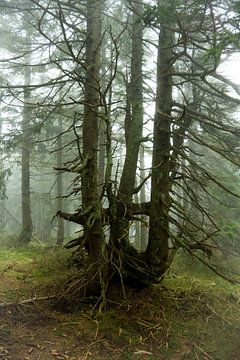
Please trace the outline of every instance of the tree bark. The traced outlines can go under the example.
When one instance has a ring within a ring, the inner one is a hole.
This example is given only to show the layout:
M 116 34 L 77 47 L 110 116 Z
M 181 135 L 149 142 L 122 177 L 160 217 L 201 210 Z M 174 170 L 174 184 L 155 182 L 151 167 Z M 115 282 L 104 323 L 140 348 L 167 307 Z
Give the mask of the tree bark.
M 116 202 L 114 205 L 114 209 L 113 220 L 111 226 L 111 238 L 117 248 L 122 248 L 126 250 L 129 248 L 129 233 L 130 223 L 124 214 L 129 205 L 132 201 L 135 187 L 137 165 L 140 145 L 142 137 L 143 125 L 143 82 L 142 69 L 143 47 L 143 26 L 140 20 L 143 6 L 141 1 L 134 0 L 132 3 L 133 10 L 132 21 L 132 41 L 131 64 L 131 76 L 130 85 L 127 84 L 127 102 L 126 111 L 127 111 L 125 124 L 126 154 L 121 178 Z
M 142 217 L 143 221 L 142 223 L 141 221 L 141 235 L 140 233 L 141 239 L 140 237 L 141 250 L 144 251 L 147 247 L 148 238 L 147 223 L 147 217 L 145 216 Z M 145 163 L 144 155 L 145 156 L 144 146 L 141 146 L 140 149 L 140 177 L 141 181 L 146 178 Z M 146 194 L 145 185 L 143 185 L 140 191 L 140 201 L 141 203 L 145 203 L 146 201 Z
M 63 164 L 63 148 L 62 150 L 63 145 L 62 136 L 61 137 L 62 129 L 62 120 L 61 115 L 58 121 L 59 129 L 59 136 L 57 142 L 57 168 L 62 168 Z M 57 175 L 57 195 L 56 193 L 57 201 L 57 210 L 63 211 L 63 176 L 61 171 Z M 64 241 L 64 235 L 65 231 L 64 226 L 64 222 L 63 218 L 59 217 L 58 217 L 57 238 L 56 245 L 58 246 L 62 246 Z
M 99 123 L 98 119 L 99 93 L 100 55 L 101 33 L 102 9 L 103 1 L 99 0 L 87 0 L 87 32 L 85 62 L 86 73 L 85 82 L 85 99 L 83 125 L 83 157 L 88 162 L 82 173 L 82 200 L 84 209 L 90 209 L 90 214 L 87 222 L 84 226 L 85 243 L 88 252 L 89 266 L 89 278 L 88 291 L 92 293 L 98 293 L 104 277 L 104 266 L 105 262 L 104 249 L 104 237 L 100 198 L 98 194 L 98 138 L 99 134 L 98 129 Z
M 21 169 L 21 185 L 22 207 L 22 230 L 19 236 L 19 244 L 24 245 L 28 244 L 31 240 L 32 236 L 33 226 L 31 214 L 30 184 L 30 169 L 31 139 L 31 134 L 30 130 L 31 120 L 31 104 L 30 106 L 31 91 L 28 87 L 31 81 L 30 56 L 28 52 L 25 58 L 25 64 L 26 62 L 24 77 L 24 81 L 25 85 L 24 90 L 24 96 L 23 101 L 24 103 L 22 119 L 22 143 L 21 160 L 22 164 Z
M 132 2 L 134 14 L 133 13 L 132 40 L 131 69 L 130 96 L 131 112 L 131 116 L 128 117 L 128 124 L 126 124 L 128 131 L 128 136 L 126 136 L 126 154 L 119 190 L 118 196 L 123 199 L 123 201 L 131 202 L 135 186 L 136 171 L 140 145 L 142 136 L 143 124 L 143 84 L 142 69 L 143 47 L 143 26 L 141 21 L 139 20 L 142 13 L 142 2 L 136 0 Z
M 169 220 L 168 215 L 170 207 L 171 201 L 169 192 L 171 184 L 169 175 L 170 171 L 171 129 L 171 119 L 170 119 L 172 104 L 172 77 L 171 77 L 173 57 L 172 51 L 173 43 L 173 33 L 161 23 L 160 29 L 158 47 L 157 74 L 157 81 L 156 104 L 154 122 L 154 127 L 152 167 L 151 194 L 151 200 L 149 228 L 149 237 L 147 249 L 145 255 L 149 265 L 152 267 L 152 273 L 156 272 L 156 276 L 161 276 L 165 272 L 168 265 L 168 256 L 169 248 L 168 244 L 169 238 Z M 165 1 L 159 1 L 159 5 L 163 6 L 166 10 L 171 5 Z

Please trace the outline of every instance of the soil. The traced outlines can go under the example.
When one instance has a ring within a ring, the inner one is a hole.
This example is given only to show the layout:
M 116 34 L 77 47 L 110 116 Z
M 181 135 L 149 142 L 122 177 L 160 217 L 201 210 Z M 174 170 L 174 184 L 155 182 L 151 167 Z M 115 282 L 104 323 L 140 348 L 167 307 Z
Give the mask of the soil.
M 164 287 L 155 287 L 139 292 L 126 288 L 126 299 L 120 287 L 113 287 L 108 295 L 105 307 L 100 314 L 96 299 L 89 301 L 80 301 L 78 305 L 70 305 L 57 299 L 51 300 L 35 301 L 19 306 L 19 301 L 28 298 L 34 298 L 35 293 L 38 289 L 36 278 L 32 277 L 28 264 L 21 266 L 15 265 L 13 269 L 0 272 L 0 318 L 0 360 L 103 360 L 107 359 L 116 360 L 134 359 L 132 360 L 185 360 L 240 360 L 240 312 L 239 299 L 234 295 L 225 294 L 221 296 L 217 293 L 210 292 L 210 282 L 207 288 L 209 293 L 193 289 L 184 289 L 178 278 L 166 283 Z

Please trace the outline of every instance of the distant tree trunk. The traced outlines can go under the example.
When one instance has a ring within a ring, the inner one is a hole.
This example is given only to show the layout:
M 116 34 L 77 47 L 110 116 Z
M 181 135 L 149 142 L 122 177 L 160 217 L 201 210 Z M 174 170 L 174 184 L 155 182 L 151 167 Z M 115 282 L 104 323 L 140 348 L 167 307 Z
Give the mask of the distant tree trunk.
M 21 185 L 22 207 L 22 230 L 19 236 L 19 244 L 22 245 L 28 244 L 31 240 L 33 228 L 31 213 L 30 185 L 30 165 L 31 143 L 31 132 L 30 128 L 31 120 L 31 111 L 32 109 L 30 104 L 31 94 L 29 87 L 31 79 L 30 59 L 30 55 L 28 53 L 25 57 L 25 62 L 26 62 L 24 78 L 25 78 L 24 97 L 24 104 L 22 118 L 22 140 L 21 147 L 22 145 L 21 158 L 22 165 L 21 170 Z
M 171 139 L 171 125 L 172 91 L 172 75 L 171 77 L 173 57 L 172 51 L 173 45 L 173 33 L 165 24 L 161 24 L 159 35 L 157 69 L 157 82 L 156 105 L 154 121 L 154 129 L 152 167 L 151 196 L 149 232 L 149 237 L 147 249 L 145 255 L 149 266 L 152 266 L 152 272 L 159 276 L 165 272 L 168 265 L 169 241 L 169 211 L 171 202 L 170 195 L 170 189 L 171 185 L 170 178 L 170 161 Z M 171 3 L 165 0 L 159 1 L 159 5 L 165 8 L 165 14 Z
M 70 223 L 69 221 L 65 223 L 64 228 L 65 235 L 66 239 L 68 239 L 69 240 L 71 236 L 71 221 Z M 68 201 L 67 199 L 64 203 L 64 207 L 66 210 L 67 211 L 68 211 L 69 205 Z
M 130 237 L 133 237 L 134 241 L 133 244 L 137 251 L 141 251 L 141 225 L 139 221 L 135 221 L 131 224 L 130 231 Z M 134 195 L 133 199 L 135 203 L 139 203 L 139 194 L 134 194 Z M 136 182 L 136 186 L 138 185 Z
M 106 124 L 105 124 L 103 119 L 100 120 L 99 131 L 99 148 L 98 167 L 99 174 L 98 177 L 98 192 L 100 196 L 102 193 L 103 186 L 105 177 L 105 169 L 106 149 Z
M 0 157 L 0 175 L 2 179 L 1 180 L 0 187 L 1 191 L 0 196 L 0 230 L 3 231 L 6 224 L 6 216 L 4 208 L 5 208 L 5 201 L 6 195 L 5 197 L 6 188 L 4 175 L 4 171 L 3 160 L 2 152 L 1 150 Z M 2 119 L 0 121 L 0 135 L 2 138 L 2 124 L 3 126 Z
M 82 172 L 82 195 L 83 209 L 89 214 L 88 219 L 84 225 L 85 244 L 88 252 L 89 264 L 89 279 L 88 290 L 92 293 L 98 293 L 104 278 L 104 265 L 105 261 L 104 250 L 104 236 L 102 220 L 101 205 L 100 198 L 98 192 L 98 124 L 99 87 L 100 69 L 100 50 L 101 36 L 102 0 L 87 0 L 87 33 L 85 63 L 86 70 L 85 87 L 85 99 L 83 125 L 83 155 L 85 166 Z
M 57 168 L 59 169 L 63 167 L 63 151 L 62 146 L 63 148 L 62 134 L 61 136 L 62 130 L 62 118 L 61 115 L 58 121 L 59 129 L 59 136 L 57 142 Z M 61 211 L 63 210 L 63 177 L 61 172 L 60 171 L 57 175 L 57 195 L 56 193 L 57 199 L 57 209 Z M 64 231 L 65 233 L 64 224 L 64 220 L 60 217 L 58 217 L 57 238 L 56 245 L 58 246 L 62 246 L 64 241 Z
M 103 116 L 100 118 L 99 123 L 99 145 L 98 166 L 98 192 L 101 197 L 104 185 L 105 177 L 106 155 L 106 142 L 107 144 L 106 127 L 105 116 L 107 116 L 108 115 L 103 112 Z M 101 75 L 105 74 L 107 71 L 106 65 L 107 63 L 106 58 L 106 54 L 107 48 L 104 40 L 103 43 L 101 47 L 100 62 L 100 71 Z M 102 93 L 105 91 L 107 84 L 104 76 L 102 80 L 101 89 L 102 89 Z
M 143 221 L 140 226 L 141 227 L 140 238 L 140 248 L 143 252 L 146 249 L 148 240 L 147 238 L 148 234 L 147 227 L 147 217 L 145 216 L 143 216 Z M 140 177 L 141 181 L 146 178 L 145 164 L 145 160 L 144 159 L 145 155 L 144 146 L 141 146 L 140 149 Z M 143 185 L 140 191 L 140 203 L 145 203 L 146 201 L 146 194 L 145 185 Z

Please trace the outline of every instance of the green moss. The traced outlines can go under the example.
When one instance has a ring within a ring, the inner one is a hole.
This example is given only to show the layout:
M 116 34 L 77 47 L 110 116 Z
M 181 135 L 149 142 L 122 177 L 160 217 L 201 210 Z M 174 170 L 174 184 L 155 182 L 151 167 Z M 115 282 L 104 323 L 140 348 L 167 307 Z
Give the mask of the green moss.
M 20 250 L 12 249 L 7 249 L 2 248 L 0 252 L 0 263 L 2 263 L 7 261 L 18 262 L 27 263 L 32 261 L 32 259 L 34 259 L 38 257 L 38 255 L 37 251 L 33 251 L 32 249 L 25 248 L 27 249 L 18 249 Z

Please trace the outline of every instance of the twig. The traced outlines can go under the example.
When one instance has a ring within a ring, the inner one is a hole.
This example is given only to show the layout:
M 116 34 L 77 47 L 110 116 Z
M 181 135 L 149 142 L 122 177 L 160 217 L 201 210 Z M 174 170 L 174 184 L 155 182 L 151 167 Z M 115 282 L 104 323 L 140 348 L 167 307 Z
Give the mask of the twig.
M 55 299 L 59 296 L 55 295 L 51 295 L 51 296 L 40 297 L 38 298 L 36 297 L 20 301 L 12 302 L 0 303 L 0 308 L 5 308 L 19 306 L 23 305 L 30 304 L 41 301 L 44 301 L 52 299 Z
M 201 347 L 198 345 L 194 343 L 191 344 L 193 345 L 195 349 L 197 349 L 205 356 L 206 360 L 214 360 L 214 358 Z

